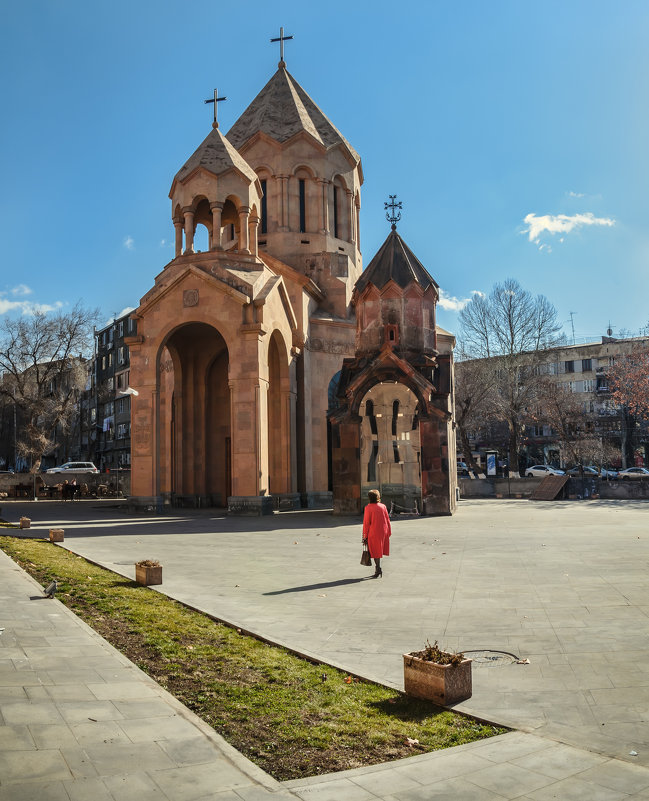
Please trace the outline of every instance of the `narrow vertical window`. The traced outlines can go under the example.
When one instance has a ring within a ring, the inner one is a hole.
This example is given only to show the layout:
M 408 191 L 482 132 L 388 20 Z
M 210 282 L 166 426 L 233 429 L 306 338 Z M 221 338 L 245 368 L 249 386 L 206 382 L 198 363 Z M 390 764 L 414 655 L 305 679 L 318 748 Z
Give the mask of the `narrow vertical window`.
M 306 215 L 305 192 L 305 179 L 299 179 L 299 229 L 300 233 L 306 233 Z
M 261 207 L 261 233 L 266 235 L 267 231 L 267 182 L 265 179 L 260 181 L 262 190 Z
M 335 184 L 333 187 L 333 219 L 334 237 L 339 239 L 338 222 L 338 188 Z

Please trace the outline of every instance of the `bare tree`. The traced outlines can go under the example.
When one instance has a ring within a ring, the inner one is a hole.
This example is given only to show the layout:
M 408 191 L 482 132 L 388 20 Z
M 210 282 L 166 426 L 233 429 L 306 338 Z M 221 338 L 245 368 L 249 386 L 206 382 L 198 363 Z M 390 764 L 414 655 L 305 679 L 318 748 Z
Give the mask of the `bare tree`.
M 535 406 L 530 412 L 530 418 L 533 422 L 548 425 L 561 448 L 564 459 L 571 465 L 587 465 L 594 462 L 602 465 L 603 449 L 601 438 L 596 436 L 594 417 L 584 411 L 583 404 L 569 389 L 548 377 L 542 377 L 537 384 Z
M 625 356 L 618 357 L 615 363 L 608 368 L 608 376 L 610 384 L 612 400 L 617 404 L 620 427 L 621 447 L 623 462 L 625 466 L 634 464 L 634 437 L 640 420 L 649 421 L 649 350 L 641 346 Z
M 462 360 L 463 351 L 461 344 L 458 353 L 460 360 L 456 362 L 455 371 L 455 419 L 463 455 L 469 469 L 478 474 L 480 470 L 473 457 L 468 433 L 479 431 L 492 416 L 495 405 L 495 373 L 492 364 L 487 360 L 482 359 L 474 360 Z
M 30 464 L 30 472 L 38 472 L 43 455 L 53 446 L 56 432 L 65 434 L 74 420 L 79 393 L 86 381 L 85 357 L 90 353 L 97 310 L 88 310 L 77 304 L 70 312 L 53 314 L 39 312 L 18 318 L 6 317 L 0 326 L 0 370 L 3 374 L 0 383 L 0 394 L 14 405 L 17 420 L 16 443 L 18 455 Z
M 509 466 L 512 473 L 517 473 L 520 438 L 528 410 L 534 403 L 539 373 L 539 350 L 555 345 L 560 330 L 555 307 L 542 295 L 534 296 L 514 279 L 509 278 L 501 284 L 496 284 L 489 295 L 476 295 L 462 311 L 459 318 L 467 354 L 473 359 L 499 357 L 493 364 L 494 376 L 494 416 L 507 424 L 509 433 Z

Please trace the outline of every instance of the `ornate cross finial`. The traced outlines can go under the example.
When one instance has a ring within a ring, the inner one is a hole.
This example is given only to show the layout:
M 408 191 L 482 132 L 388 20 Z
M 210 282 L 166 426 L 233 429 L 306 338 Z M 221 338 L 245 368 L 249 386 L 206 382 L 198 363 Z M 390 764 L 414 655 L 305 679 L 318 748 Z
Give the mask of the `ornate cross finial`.
M 227 100 L 226 96 L 218 97 L 218 91 L 215 87 L 214 91 L 214 95 L 213 99 L 208 99 L 204 101 L 206 105 L 207 104 L 214 103 L 214 115 L 213 128 L 218 128 L 217 115 L 217 106 L 218 102 Z
M 392 230 L 396 230 L 396 224 L 401 218 L 401 212 L 396 210 L 402 209 L 402 201 L 396 202 L 397 194 L 394 195 L 389 195 L 390 202 L 385 202 L 384 207 L 386 210 L 386 219 L 392 224 Z M 387 211 L 390 208 L 390 212 Z
M 272 43 L 276 42 L 280 42 L 280 60 L 278 66 L 281 67 L 285 67 L 284 54 L 284 41 L 291 40 L 295 37 L 291 36 L 284 36 L 284 28 L 280 26 L 280 36 L 276 38 L 271 38 L 270 41 Z

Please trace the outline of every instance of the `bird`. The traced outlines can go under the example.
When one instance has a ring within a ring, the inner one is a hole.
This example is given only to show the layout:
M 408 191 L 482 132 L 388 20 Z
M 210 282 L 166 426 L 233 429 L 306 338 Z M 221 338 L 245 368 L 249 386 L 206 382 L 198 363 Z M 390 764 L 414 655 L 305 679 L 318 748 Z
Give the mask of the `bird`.
M 57 588 L 57 583 L 54 579 L 44 590 L 45 596 L 49 598 L 53 598 L 56 592 Z

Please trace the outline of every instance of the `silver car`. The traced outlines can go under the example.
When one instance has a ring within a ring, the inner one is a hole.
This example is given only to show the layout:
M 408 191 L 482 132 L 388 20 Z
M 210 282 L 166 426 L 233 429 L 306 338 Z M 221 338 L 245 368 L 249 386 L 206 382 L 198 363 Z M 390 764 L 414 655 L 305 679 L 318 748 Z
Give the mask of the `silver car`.
M 646 468 L 640 467 L 631 467 L 619 471 L 618 475 L 618 479 L 622 480 L 637 479 L 644 479 L 649 478 L 649 472 Z
M 51 468 L 45 471 L 47 474 L 68 473 L 88 473 L 97 474 L 100 472 L 92 462 L 69 462 L 57 467 Z

